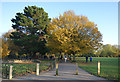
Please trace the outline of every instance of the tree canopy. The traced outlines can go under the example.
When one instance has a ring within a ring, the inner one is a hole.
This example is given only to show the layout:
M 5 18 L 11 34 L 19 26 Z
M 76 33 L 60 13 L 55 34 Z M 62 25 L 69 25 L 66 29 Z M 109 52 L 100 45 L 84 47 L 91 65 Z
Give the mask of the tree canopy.
M 0 48 L 1 52 L 0 50 L 1 54 L 1 58 L 4 59 L 5 57 L 9 55 L 10 51 L 9 49 L 9 45 L 8 41 L 6 37 L 7 34 L 3 34 L 1 38 L 0 37 L 1 45 L 0 43 Z
M 19 46 L 21 50 L 23 53 L 30 54 L 31 58 L 33 55 L 34 57 L 36 53 L 39 52 L 41 54 L 45 54 L 47 51 L 48 50 L 46 46 L 45 47 L 47 33 L 46 30 L 48 27 L 51 19 L 49 18 L 48 17 L 48 13 L 45 12 L 43 8 L 39 8 L 35 6 L 28 6 L 27 8 L 26 6 L 23 13 L 16 13 L 15 19 L 14 17 L 11 21 L 13 22 L 12 27 L 12 28 L 16 30 L 15 32 L 12 32 L 12 35 L 10 37 L 14 42 L 15 45 Z
M 75 54 L 77 54 L 77 56 L 92 56 L 90 55 L 97 56 L 111 56 L 109 57 L 116 56 L 120 56 L 120 49 L 116 48 L 116 47 L 109 44 L 105 45 L 102 44 L 102 35 L 100 31 L 98 29 L 97 24 L 96 24 L 88 19 L 86 16 L 78 15 L 75 14 L 74 11 L 67 11 L 62 14 L 59 15 L 59 17 L 53 18 L 51 22 L 51 18 L 49 18 L 47 11 L 46 13 L 43 8 L 41 8 L 34 6 L 28 6 L 24 8 L 22 13 L 18 12 L 15 17 L 11 19 L 12 23 L 12 30 L 14 30 L 15 31 L 8 32 L 2 35 L 2 36 L 0 39 L 0 40 L 2 43 L 0 46 L 0 51 L 2 54 L 2 58 L 4 58 L 7 56 L 12 54 L 13 56 L 16 55 L 20 57 L 21 56 L 26 55 L 32 58 L 37 58 L 35 57 L 39 55 L 39 58 L 41 55 L 41 57 L 46 54 L 47 56 L 50 54 L 55 55 L 56 53 L 56 56 L 61 57 L 58 55 L 64 56 L 65 54 L 70 56 L 67 57 L 71 57 L 71 54 L 73 55 L 73 60 L 75 60 Z
M 120 49 L 116 48 L 116 47 L 109 44 L 107 44 L 103 46 L 101 50 L 99 50 L 99 56 L 106 57 L 110 56 L 108 57 L 114 57 L 119 55 L 119 51 Z
M 57 18 L 53 18 L 52 22 L 50 24 L 50 28 L 49 26 L 48 32 L 50 36 L 50 38 L 48 40 L 48 46 L 54 50 L 58 51 L 62 51 L 66 53 L 69 53 L 70 52 L 74 54 L 79 53 L 87 53 L 91 50 L 94 49 L 98 49 L 102 44 L 101 45 L 102 39 L 102 35 L 98 29 L 96 24 L 94 24 L 94 22 L 89 21 L 87 17 L 83 16 L 74 15 L 76 14 L 72 11 L 67 11 L 62 15 L 61 15 Z

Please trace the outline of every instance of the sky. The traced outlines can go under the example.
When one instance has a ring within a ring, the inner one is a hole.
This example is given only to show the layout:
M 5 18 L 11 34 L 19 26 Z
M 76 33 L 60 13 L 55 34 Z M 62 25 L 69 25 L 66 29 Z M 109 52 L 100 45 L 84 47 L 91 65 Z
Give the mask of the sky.
M 0 2 L 1 13 L 2 11 L 0 18 L 3 20 L 1 21 L 0 22 L 1 25 L 0 30 L 0 36 L 4 33 L 13 28 L 11 27 L 13 23 L 12 24 L 11 19 L 15 17 L 16 13 L 21 12 L 23 12 L 23 10 L 25 7 L 26 6 L 34 6 L 34 5 L 38 7 L 42 7 L 48 14 L 50 18 L 54 18 L 59 16 L 59 15 L 64 13 L 65 11 L 72 10 L 74 11 L 76 15 L 82 15 L 88 17 L 89 21 L 91 21 L 97 24 L 98 29 L 101 33 L 103 36 L 103 44 L 109 44 L 114 45 L 118 44 L 118 2 L 2 2 L 1 4 Z

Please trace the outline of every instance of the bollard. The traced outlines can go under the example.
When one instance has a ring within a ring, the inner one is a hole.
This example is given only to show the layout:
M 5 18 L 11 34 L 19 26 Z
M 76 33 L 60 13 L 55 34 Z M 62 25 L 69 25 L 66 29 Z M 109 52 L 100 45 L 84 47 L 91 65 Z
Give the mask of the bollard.
M 51 61 L 51 71 L 53 68 L 53 63 Z
M 13 66 L 11 64 L 9 71 L 9 79 L 12 79 L 12 68 Z
M 55 60 L 55 66 L 56 64 L 56 58 Z
M 56 63 L 56 76 L 58 76 L 58 63 Z
M 76 63 L 76 75 L 78 75 L 78 63 Z
M 7 73 L 8 69 L 7 71 L 7 65 L 5 63 L 5 77 L 7 78 L 8 77 Z
M 54 64 L 52 62 L 52 70 L 54 68 Z
M 56 62 L 57 61 L 52 62 L 55 64 L 53 64 L 55 68 Z
M 98 60 L 98 75 L 100 75 L 100 62 Z
M 39 75 L 39 63 L 37 63 L 36 70 L 36 75 Z

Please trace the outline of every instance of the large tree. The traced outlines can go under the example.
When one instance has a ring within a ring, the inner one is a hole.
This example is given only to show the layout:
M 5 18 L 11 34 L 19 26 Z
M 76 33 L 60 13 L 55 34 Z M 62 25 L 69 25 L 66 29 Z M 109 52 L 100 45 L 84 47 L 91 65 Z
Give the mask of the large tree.
M 111 44 L 108 44 L 104 45 L 100 51 L 100 56 L 107 57 L 113 57 L 118 56 L 119 52 L 119 49 L 114 46 L 110 45 Z
M 22 50 L 21 49 L 19 46 L 15 45 L 13 41 L 10 37 L 11 34 L 12 36 L 11 32 L 15 32 L 16 31 L 12 29 L 2 35 L 6 41 L 8 45 L 8 46 L 9 51 L 10 49 L 9 58 L 12 57 L 13 58 L 18 57 L 18 52 Z
M 66 53 L 72 53 L 74 56 L 74 61 L 75 59 L 75 55 L 76 53 L 80 53 L 80 54 L 91 52 L 89 51 L 97 49 L 102 45 L 101 43 L 102 39 L 102 35 L 101 35 L 100 31 L 98 31 L 97 25 L 93 22 L 89 21 L 87 17 L 83 16 L 74 15 L 76 14 L 72 11 L 66 11 L 68 12 L 64 12 L 64 14 L 59 16 L 60 17 L 56 18 L 53 19 L 51 25 L 50 23 L 50 28 L 48 30 L 50 37 L 48 40 L 48 46 L 56 50 L 56 51 L 60 51 L 61 50 L 65 52 Z
M 1 43 L 0 46 L 1 58 L 3 59 L 7 56 L 8 56 L 10 52 L 9 47 L 8 39 L 6 37 L 7 34 L 5 32 L 5 35 L 4 33 L 0 39 Z
M 28 54 L 32 57 L 35 57 L 35 54 L 38 52 L 43 55 L 47 52 L 47 48 L 45 44 L 46 42 L 46 37 L 47 33 L 46 30 L 48 27 L 51 19 L 49 18 L 48 17 L 48 13 L 45 12 L 43 8 L 39 8 L 35 6 L 28 6 L 27 8 L 26 6 L 23 13 L 16 13 L 15 19 L 14 17 L 11 21 L 13 22 L 12 28 L 16 30 L 16 32 L 12 32 L 12 35 L 10 36 L 11 38 L 14 42 L 14 44 L 20 47 L 23 53 L 21 54 L 25 53 Z

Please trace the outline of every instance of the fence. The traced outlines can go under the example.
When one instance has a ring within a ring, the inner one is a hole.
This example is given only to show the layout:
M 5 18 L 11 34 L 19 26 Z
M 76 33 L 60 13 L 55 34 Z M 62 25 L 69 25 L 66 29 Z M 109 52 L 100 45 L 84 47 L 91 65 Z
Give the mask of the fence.
M 55 66 L 55 61 L 51 61 L 53 62 L 49 62 L 45 63 L 46 62 L 41 63 L 2 63 L 2 79 L 10 79 L 10 66 L 14 66 L 12 68 L 12 77 L 15 77 L 25 75 L 35 74 L 37 71 L 37 67 L 39 70 L 39 71 L 38 75 L 40 72 L 49 71 L 47 70 L 52 70 Z M 39 68 L 38 68 L 38 64 L 39 64 Z
M 4 63 L 6 64 L 2 64 L 2 78 L 4 79 L 8 78 L 8 76 L 9 72 L 8 67 L 9 69 L 8 64 Z

